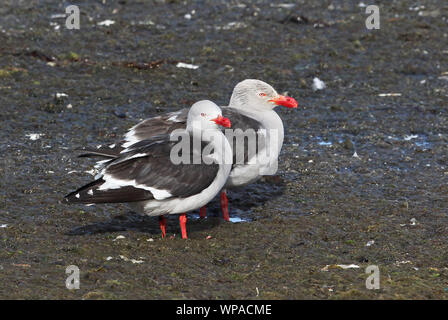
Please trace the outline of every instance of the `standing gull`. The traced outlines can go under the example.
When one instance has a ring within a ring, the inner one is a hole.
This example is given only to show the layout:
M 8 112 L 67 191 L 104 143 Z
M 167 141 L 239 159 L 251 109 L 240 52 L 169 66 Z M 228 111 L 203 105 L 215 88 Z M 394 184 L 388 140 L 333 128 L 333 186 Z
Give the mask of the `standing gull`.
M 67 195 L 64 200 L 69 203 L 129 203 L 133 209 L 140 213 L 152 216 L 159 216 L 159 221 L 162 237 L 166 236 L 164 214 L 179 214 L 179 221 L 183 240 L 187 238 L 186 227 L 186 212 L 205 206 L 222 189 L 228 178 L 232 164 L 232 151 L 228 141 L 218 127 L 230 127 L 230 120 L 222 116 L 221 109 L 211 101 L 204 100 L 196 103 L 188 110 L 186 127 L 171 133 L 148 137 L 131 144 L 124 145 L 121 151 L 102 164 L 101 172 L 95 177 L 96 180 Z M 173 141 L 174 133 L 178 137 L 187 137 L 188 148 L 182 148 L 181 142 Z M 174 158 L 180 151 L 182 159 Z
M 283 143 L 284 133 L 283 122 L 274 109 L 277 105 L 289 108 L 297 108 L 296 99 L 278 94 L 274 88 L 263 81 L 252 79 L 246 79 L 235 86 L 228 106 L 222 107 L 223 115 L 232 119 L 232 128 L 236 138 L 229 142 L 233 148 L 233 166 L 227 182 L 220 194 L 220 203 L 223 218 L 228 222 L 229 218 L 226 189 L 247 185 L 257 180 L 264 175 L 273 175 L 276 171 L 278 157 Z M 187 120 L 188 109 L 182 109 L 178 111 L 147 119 L 137 124 L 128 131 L 123 140 L 111 146 L 104 146 L 97 148 L 89 148 L 83 149 L 86 153 L 80 156 L 100 156 L 106 158 L 115 157 L 125 148 L 137 142 L 162 134 L 167 134 L 176 129 L 185 128 Z M 238 132 L 243 135 L 251 130 L 256 133 L 257 139 L 256 153 L 251 158 L 248 149 L 248 142 L 238 138 Z M 268 155 L 266 161 L 258 161 L 253 159 L 261 158 L 260 155 Z M 244 154 L 243 161 L 237 161 L 237 154 Z M 200 209 L 200 216 L 205 217 L 205 206 Z M 238 141 L 244 141 L 242 145 L 238 145 Z M 269 146 L 273 147 L 266 151 Z

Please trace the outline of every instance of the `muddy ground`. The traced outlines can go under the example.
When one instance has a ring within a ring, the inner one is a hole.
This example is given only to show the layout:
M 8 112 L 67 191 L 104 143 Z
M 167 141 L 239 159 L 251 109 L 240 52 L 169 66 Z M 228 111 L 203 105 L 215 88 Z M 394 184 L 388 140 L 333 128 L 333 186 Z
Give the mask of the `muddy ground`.
M 380 8 L 380 30 L 365 29 L 365 7 L 358 1 L 209 1 L 77 1 L 81 11 L 80 30 L 66 30 L 65 19 L 52 15 L 64 13 L 66 4 L 60 1 L 3 1 L 0 6 L 0 298 L 41 299 L 178 299 L 444 299 L 448 297 L 447 201 L 448 153 L 448 4 L 444 1 L 374 1 Z M 278 110 L 287 130 L 277 175 L 230 193 L 230 215 L 245 222 L 225 224 L 218 216 L 216 200 L 205 222 L 190 214 L 188 224 L 189 240 L 180 240 L 176 216 L 168 220 L 167 232 L 172 239 L 160 240 L 157 219 L 134 216 L 125 205 L 86 206 L 61 204 L 62 196 L 91 179 L 92 161 L 76 158 L 76 147 L 112 142 L 141 119 L 188 106 L 204 97 L 225 106 L 234 85 L 245 78 L 259 78 L 299 100 L 298 110 Z M 81 271 L 80 290 L 66 290 L 66 266 L 77 265 Z M 380 271 L 380 290 L 366 290 L 366 266 L 377 265 Z M 325 82 L 325 90 L 312 91 L 314 76 Z M 200 66 L 196 70 L 175 67 L 179 61 Z M 356 265 L 360 268 L 341 269 L 337 264 Z M 116 22 L 108 26 L 97 25 L 106 19 Z

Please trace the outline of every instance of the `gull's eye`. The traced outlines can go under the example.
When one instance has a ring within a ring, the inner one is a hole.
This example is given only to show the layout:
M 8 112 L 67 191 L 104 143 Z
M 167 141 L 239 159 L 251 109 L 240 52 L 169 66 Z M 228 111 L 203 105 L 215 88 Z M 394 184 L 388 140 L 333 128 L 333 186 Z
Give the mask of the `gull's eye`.
M 201 116 L 204 117 L 207 115 L 205 113 L 201 113 Z
M 264 97 L 262 96 L 266 96 L 266 94 L 262 92 L 258 94 L 260 95 L 258 96 Z

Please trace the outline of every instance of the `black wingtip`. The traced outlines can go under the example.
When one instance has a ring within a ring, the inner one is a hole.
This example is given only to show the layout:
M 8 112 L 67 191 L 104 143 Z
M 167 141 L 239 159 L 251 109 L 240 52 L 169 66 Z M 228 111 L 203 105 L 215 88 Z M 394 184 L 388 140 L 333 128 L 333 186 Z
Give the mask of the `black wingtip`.
M 79 200 L 74 196 L 80 192 L 75 191 L 71 193 L 70 193 L 65 196 L 64 195 L 63 202 L 64 203 L 68 204 L 73 203 L 79 202 L 81 201 L 77 201 L 75 200 Z
M 92 202 L 86 198 L 90 198 L 87 194 L 87 192 L 92 188 L 94 188 L 104 183 L 104 180 L 101 178 L 87 184 L 68 194 L 64 197 L 64 202 L 67 203 L 89 203 Z
M 76 192 L 77 191 L 73 192 L 72 192 L 64 196 L 62 200 L 62 203 L 68 204 L 76 202 L 75 200 L 74 202 Z

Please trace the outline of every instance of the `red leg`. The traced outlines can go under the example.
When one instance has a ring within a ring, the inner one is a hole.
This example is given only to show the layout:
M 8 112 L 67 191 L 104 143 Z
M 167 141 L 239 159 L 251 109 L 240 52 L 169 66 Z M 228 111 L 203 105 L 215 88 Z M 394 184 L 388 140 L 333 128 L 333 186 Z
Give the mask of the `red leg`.
M 187 222 L 186 214 L 184 213 L 180 215 L 179 216 L 179 222 L 181 230 L 182 239 L 187 239 L 186 226 L 186 220 Z
M 164 238 L 166 237 L 165 226 L 165 221 L 166 221 L 164 217 L 165 216 L 159 216 L 159 224 L 161 231 L 161 237 Z
M 229 221 L 228 204 L 228 200 L 226 196 L 226 192 L 224 189 L 220 194 L 220 202 L 222 214 L 223 219 L 228 222 Z
M 206 206 L 204 206 L 200 208 L 200 219 L 204 219 L 206 216 Z

